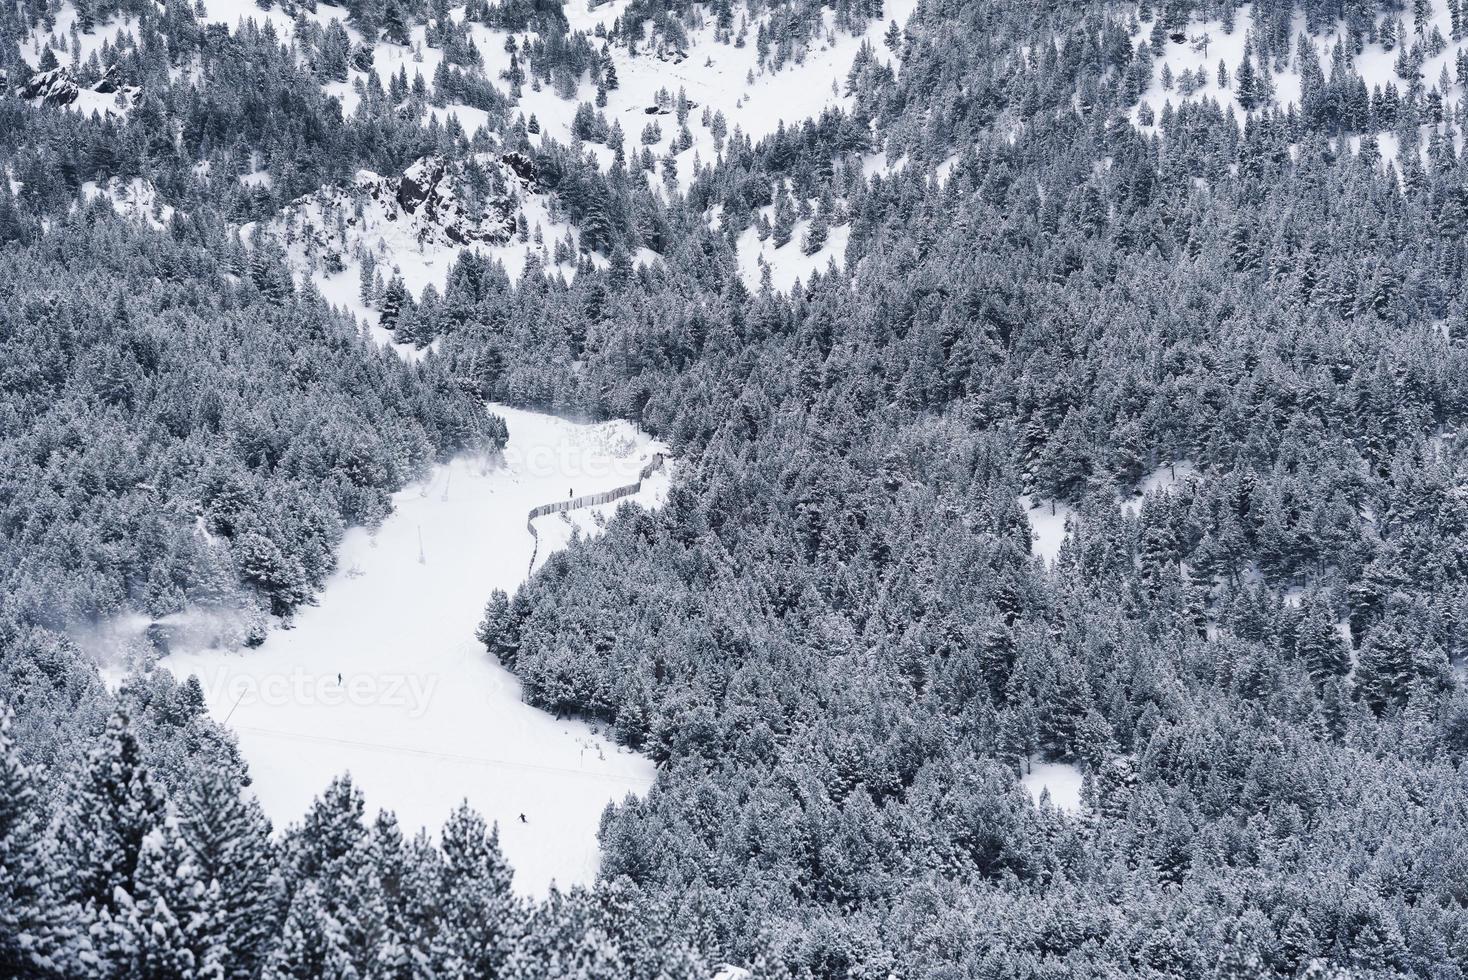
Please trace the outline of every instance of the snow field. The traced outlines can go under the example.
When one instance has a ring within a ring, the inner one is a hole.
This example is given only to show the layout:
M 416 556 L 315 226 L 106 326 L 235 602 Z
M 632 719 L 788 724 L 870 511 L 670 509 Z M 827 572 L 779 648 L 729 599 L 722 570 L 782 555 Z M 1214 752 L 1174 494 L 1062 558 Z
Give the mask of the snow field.
M 131 14 L 124 14 L 97 23 L 90 32 L 79 29 L 77 8 L 72 2 L 61 3 L 54 16 L 54 28 L 49 31 L 42 29 L 33 30 L 19 45 L 21 57 L 33 67 L 38 66 L 46 46 L 53 47 L 59 66 L 75 67 L 88 61 L 93 53 L 99 53 L 104 43 L 114 45 L 125 34 L 135 34 L 135 21 Z M 72 44 L 74 31 L 80 57 L 75 59 Z
M 1054 562 L 1067 535 L 1069 525 L 1076 512 L 1070 506 L 1058 501 L 1037 501 L 1022 495 L 1019 499 L 1032 531 L 1032 553 L 1042 558 L 1047 565 Z
M 145 221 L 155 229 L 163 229 L 174 213 L 174 208 L 160 202 L 152 182 L 137 176 L 126 181 L 113 177 L 104 187 L 93 181 L 84 182 L 81 187 L 82 199 L 90 202 L 102 197 L 108 201 L 116 213 L 137 221 Z
M 648 790 L 655 776 L 652 761 L 619 747 L 583 722 L 555 718 L 522 702 L 520 682 L 486 653 L 474 634 L 492 589 L 513 592 L 525 577 L 533 543 L 524 523 L 530 507 L 576 492 L 595 492 L 635 482 L 639 470 L 662 446 L 626 423 L 580 424 L 542 414 L 494 406 L 511 432 L 503 468 L 465 457 L 436 468 L 427 480 L 395 495 L 395 511 L 377 530 L 351 529 L 339 549 L 339 567 L 314 606 L 300 610 L 291 629 L 274 629 L 259 649 L 175 649 L 161 663 L 177 677 L 198 676 L 212 717 L 232 727 L 254 778 L 254 793 L 277 826 L 298 820 L 332 777 L 349 771 L 371 808 L 393 809 L 406 832 L 435 831 L 462 799 L 496 823 L 520 893 L 542 895 L 553 880 L 561 886 L 591 883 L 600 862 L 596 834 L 606 804 Z M 631 501 L 655 507 L 666 492 L 667 476 L 651 479 Z M 573 524 L 585 535 L 597 532 L 596 514 L 576 513 Z M 570 539 L 566 534 L 541 533 L 542 556 Z M 596 508 L 603 520 L 615 508 Z M 562 522 L 547 517 L 540 528 Z
M 831 227 L 825 243 L 814 253 L 807 255 L 802 248 L 802 242 L 811 222 L 807 219 L 794 223 L 791 238 L 784 246 L 776 248 L 772 239 L 760 240 L 753 224 L 744 230 L 737 243 L 737 256 L 741 279 L 751 292 L 759 291 L 764 267 L 769 267 L 771 286 L 776 292 L 789 292 L 797 281 L 808 282 L 814 272 L 825 273 L 832 263 L 839 269 L 844 266 L 846 246 L 850 236 L 850 224 Z
M 656 156 L 664 155 L 678 136 L 676 115 L 647 113 L 657 102 L 657 92 L 665 90 L 676 99 L 680 88 L 694 105 L 687 118 L 694 143 L 678 155 L 680 186 L 686 185 L 695 157 L 711 164 L 718 154 L 714 135 L 701 121 L 703 110 L 723 113 L 730 133 L 737 127 L 754 140 L 820 115 L 827 107 L 851 108 L 852 100 L 843 94 L 847 72 L 863 42 L 871 44 L 879 57 L 891 57 L 881 40 L 891 19 L 903 25 L 916 7 L 916 0 L 889 0 L 882 18 L 873 20 L 862 35 L 839 34 L 832 26 L 833 11 L 826 10 L 827 31 L 814 39 L 801 62 L 788 62 L 775 72 L 760 69 L 754 41 L 757 23 L 751 19 L 744 47 L 717 42 L 712 16 L 702 28 L 690 32 L 686 52 L 660 54 L 646 47 L 629 57 L 625 47 L 611 47 L 620 85 L 607 93 L 606 117 L 621 122 L 629 153 L 641 150 L 640 134 L 646 122 L 657 121 L 662 131 L 661 139 L 649 147 Z M 571 140 L 571 124 L 579 103 L 594 102 L 596 91 L 584 76 L 573 99 L 564 101 L 547 88 L 535 93 L 527 84 L 520 104 L 527 117 L 534 111 L 544 133 L 568 144 Z M 628 0 L 616 0 L 591 7 L 586 0 L 568 0 L 565 10 L 571 29 L 593 34 L 599 25 L 609 27 L 629 6 Z M 503 57 L 503 32 L 484 31 L 499 38 L 499 57 Z M 746 10 L 735 10 L 736 29 Z M 478 46 L 491 64 L 486 43 Z
M 1172 464 L 1160 466 L 1142 478 L 1133 495 L 1122 503 L 1122 509 L 1133 516 L 1138 513 L 1147 494 L 1157 492 L 1168 491 L 1186 482 L 1200 480 L 1201 476 L 1193 463 L 1185 460 Z
M 1030 760 L 1026 764 L 1026 771 L 1021 778 L 1021 784 L 1037 805 L 1047 796 L 1052 805 L 1067 813 L 1077 813 L 1082 807 L 1081 798 L 1083 775 L 1077 766 L 1071 763 L 1045 762 Z

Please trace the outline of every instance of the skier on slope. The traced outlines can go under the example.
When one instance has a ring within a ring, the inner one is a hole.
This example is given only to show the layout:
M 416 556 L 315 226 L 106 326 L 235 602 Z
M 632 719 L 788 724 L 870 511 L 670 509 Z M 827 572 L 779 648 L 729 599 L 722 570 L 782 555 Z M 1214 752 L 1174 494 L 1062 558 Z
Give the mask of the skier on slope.
M 528 823 L 527 818 L 523 812 L 519 814 L 519 819 L 522 824 Z

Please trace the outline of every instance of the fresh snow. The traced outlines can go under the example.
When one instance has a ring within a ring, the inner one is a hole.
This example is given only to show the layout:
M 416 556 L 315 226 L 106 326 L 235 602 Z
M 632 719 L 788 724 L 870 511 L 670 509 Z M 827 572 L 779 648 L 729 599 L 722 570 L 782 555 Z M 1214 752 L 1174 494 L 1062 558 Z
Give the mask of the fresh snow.
M 731 964 L 720 964 L 714 967 L 715 971 L 710 980 L 748 980 L 752 976 L 748 970 Z
M 712 16 L 703 28 L 690 31 L 687 50 L 660 54 L 646 47 L 630 58 L 624 46 L 612 48 L 620 87 L 608 92 L 607 119 L 620 120 L 630 146 L 640 149 L 639 134 L 650 117 L 658 119 L 664 138 L 651 148 L 656 156 L 666 152 L 678 129 L 674 115 L 648 116 L 647 109 L 656 104 L 657 91 L 665 89 L 676 98 L 680 87 L 697 106 L 689 115 L 689 126 L 694 138 L 693 146 L 678 156 L 680 176 L 686 177 L 695 155 L 711 164 L 717 155 L 713 135 L 700 121 L 703 109 L 723 112 L 731 134 L 736 127 L 755 140 L 819 115 L 828 108 L 851 109 L 852 99 L 844 94 L 846 76 L 863 42 L 871 43 L 877 58 L 893 60 L 882 39 L 891 19 L 903 25 L 916 7 L 916 0 L 888 0 L 881 18 L 873 19 L 861 35 L 842 34 L 830 27 L 835 12 L 826 10 L 827 31 L 814 37 L 803 58 L 772 71 L 758 68 L 755 41 L 757 18 L 749 21 L 747 43 L 742 47 L 716 42 Z M 570 125 L 579 102 L 592 102 L 596 92 L 585 77 L 574 100 L 561 100 L 549 89 L 536 93 L 526 88 L 522 102 L 527 116 L 534 110 L 544 132 L 569 143 Z M 592 7 L 586 0 L 571 0 L 564 7 L 571 29 L 593 33 L 598 25 L 609 26 L 630 7 L 630 0 L 612 0 Z M 735 24 L 748 13 L 742 4 L 735 9 Z M 490 52 L 480 45 L 488 60 Z
M 791 239 L 782 247 L 776 248 L 772 239 L 760 240 L 754 225 L 750 225 L 740 236 L 737 246 L 737 257 L 741 279 L 751 292 L 759 291 L 764 268 L 769 267 L 772 290 L 779 292 L 789 292 L 797 281 L 808 282 L 814 272 L 825 273 L 833 263 L 838 270 L 844 266 L 846 246 L 850 236 L 850 224 L 830 227 L 826 241 L 820 249 L 810 255 L 804 252 L 802 243 L 811 221 L 802 219 L 793 225 Z
M 37 67 L 47 46 L 52 46 L 59 66 L 75 67 L 88 61 L 93 53 L 99 53 L 104 43 L 114 46 L 124 34 L 134 34 L 135 23 L 131 14 L 125 13 L 97 23 L 91 31 L 76 30 L 76 39 L 80 57 L 79 62 L 73 59 L 71 39 L 78 20 L 78 10 L 72 2 L 62 3 L 54 16 L 55 29 L 48 31 L 37 27 L 19 45 L 20 55 L 33 67 Z
M 393 809 L 406 832 L 435 831 L 462 799 L 496 822 L 519 892 L 542 895 L 553 880 L 562 886 L 592 882 L 598 866 L 597 828 L 606 804 L 648 790 L 655 775 L 651 760 L 620 748 L 586 723 L 554 717 L 522 703 L 519 680 L 487 654 L 474 633 L 492 589 L 513 592 L 525 578 L 533 547 L 525 516 L 537 504 L 629 484 L 661 445 L 626 423 L 581 424 L 538 413 L 491 406 L 508 423 L 510 439 L 502 469 L 465 457 L 435 469 L 429 479 L 396 495 L 394 513 L 377 530 L 352 529 L 340 546 L 339 567 L 315 605 L 299 611 L 291 629 L 272 631 L 259 649 L 175 649 L 161 661 L 176 676 L 198 675 L 211 715 L 235 730 L 263 809 L 278 826 L 298 820 L 332 777 L 349 771 L 371 807 Z M 541 557 L 569 540 L 570 527 L 551 516 L 539 520 Z M 630 501 L 656 507 L 667 490 L 668 475 L 659 473 Z M 617 504 L 572 514 L 574 526 L 591 535 Z
M 1147 494 L 1168 491 L 1183 483 L 1200 479 L 1200 475 L 1195 465 L 1188 461 L 1180 461 L 1176 463 L 1159 466 L 1141 479 L 1133 495 L 1122 502 L 1122 509 L 1133 516 L 1138 513 Z
M 1027 771 L 1021 776 L 1021 783 L 1038 805 L 1047 793 L 1050 802 L 1063 812 L 1074 813 L 1080 811 L 1083 775 L 1077 766 L 1070 763 L 1030 761 L 1026 765 Z
M 155 229 L 162 229 L 174 214 L 174 208 L 160 202 L 152 182 L 138 176 L 128 180 L 114 177 L 102 186 L 93 181 L 84 182 L 81 187 L 81 196 L 87 203 L 103 197 L 116 213 L 134 220 L 145 222 Z
M 650 118 L 658 121 L 663 136 L 649 148 L 661 158 L 680 134 L 675 115 L 665 109 L 650 117 L 660 92 L 683 93 L 694 105 L 687 118 L 693 145 L 678 155 L 677 190 L 686 189 L 699 162 L 714 163 L 721 148 L 704 116 L 721 112 L 731 133 L 738 129 L 755 140 L 815 117 L 828 108 L 851 108 L 851 98 L 843 93 L 846 74 L 862 43 L 870 43 L 877 57 L 896 62 L 881 40 L 889 21 L 906 22 L 917 0 L 893 0 L 860 36 L 835 31 L 832 11 L 826 11 L 827 26 L 802 54 L 774 70 L 759 69 L 753 35 L 762 15 L 750 18 L 747 8 L 736 10 L 736 23 L 748 17 L 749 42 L 741 47 L 717 41 L 712 20 L 690 31 L 687 52 L 656 51 L 646 45 L 631 55 L 624 46 L 610 48 L 621 84 L 607 94 L 606 117 L 621 122 L 629 156 L 642 150 L 641 129 Z M 461 246 L 456 243 L 411 241 L 392 214 L 375 214 L 372 202 L 362 222 L 338 246 L 347 273 L 339 276 L 309 267 L 302 250 L 292 250 L 297 269 L 313 278 L 323 293 L 343 293 L 333 278 L 349 279 L 359 270 L 358 246 L 378 254 L 385 276 L 396 267 L 416 297 L 429 282 L 441 287 Z M 773 289 L 783 292 L 832 266 L 843 267 L 850 226 L 834 225 L 823 248 L 807 256 L 800 245 L 809 222 L 799 222 L 789 244 L 778 250 L 748 229 L 739 239 L 737 253 L 741 276 L 748 289 L 757 290 L 767 267 Z M 542 240 L 474 245 L 503 263 L 513 279 L 522 275 L 533 253 L 547 274 L 576 275 L 575 265 L 550 261 L 556 241 L 580 236 L 573 224 L 555 216 L 550 198 L 524 186 L 515 194 L 515 207 L 532 231 L 539 227 Z M 596 98 L 588 73 L 580 79 L 572 98 L 564 99 L 550 87 L 524 86 L 519 107 L 527 118 L 534 114 L 544 135 L 572 145 L 571 124 L 578 106 Z M 427 45 L 425 27 L 418 25 L 406 47 L 379 40 L 373 47 L 374 69 L 385 82 L 401 69 L 411 81 L 419 73 L 429 85 L 444 52 Z M 276 4 L 264 9 L 249 0 L 202 0 L 201 21 L 235 29 L 248 20 L 271 27 L 285 44 L 293 38 L 295 19 Z M 628 10 L 629 0 L 592 5 L 586 0 L 570 0 L 565 11 L 572 30 L 592 34 Z M 510 64 L 504 45 L 512 33 L 472 23 L 469 32 L 484 59 L 486 76 L 503 86 L 500 75 Z M 445 122 L 452 116 L 471 134 L 488 124 L 487 113 L 463 104 L 427 108 L 425 117 Z M 75 7 L 63 4 L 52 35 L 36 32 L 22 48 L 36 63 L 49 37 L 64 41 L 76 17 Z M 80 36 L 82 59 L 132 26 L 129 20 L 112 20 Z M 356 88 L 367 76 L 353 68 L 346 82 L 324 82 L 324 91 L 340 99 L 345 113 L 354 112 L 360 100 Z M 71 110 L 126 114 L 115 97 L 83 89 Z M 360 40 L 343 6 L 322 4 L 302 14 L 321 25 L 340 20 L 354 42 Z M 307 198 L 285 209 L 306 221 L 321 219 L 321 203 Z M 608 146 L 581 144 L 600 166 L 609 167 L 614 154 Z M 242 185 L 268 189 L 273 185 L 268 172 L 252 172 L 240 178 Z M 906 160 L 889 163 L 878 153 L 863 168 L 886 173 L 902 168 Z M 658 262 L 661 257 L 644 249 L 636 258 L 640 266 Z M 658 175 L 647 176 L 659 193 L 669 193 Z M 456 5 L 449 14 L 461 22 L 465 8 Z M 591 261 L 604 265 L 606 257 L 594 254 Z M 535 34 L 513 34 L 521 43 Z
M 439 208 L 408 213 L 396 198 L 396 180 L 362 169 L 348 188 L 329 186 L 292 202 L 266 224 L 266 229 L 282 240 L 293 269 L 301 279 L 309 278 L 328 301 L 375 324 L 375 315 L 359 301 L 362 255 L 372 254 L 385 281 L 396 271 L 416 299 L 430 283 L 442 292 L 456 258 L 466 248 L 501 263 L 511 278 L 517 281 L 535 256 L 546 276 L 559 274 L 568 281 L 576 276 L 575 264 L 553 262 L 555 243 L 569 236 L 577 242 L 580 233 L 570 222 L 552 216 L 552 196 L 537 192 L 534 184 L 521 179 L 493 153 L 480 153 L 476 158 L 482 165 L 499 169 L 510 192 L 507 199 L 495 202 L 513 220 L 523 215 L 530 236 L 525 241 L 514 235 L 464 241 L 500 230 L 498 212 L 471 215 L 458 197 L 457 176 L 448 172 L 434 186 Z M 342 267 L 330 272 L 320 262 L 333 255 Z M 409 169 L 408 174 L 418 176 L 426 167 L 426 158 Z M 247 239 L 252 239 L 258 227 L 254 222 L 241 229 Z M 638 257 L 643 265 L 657 253 L 641 250 Z M 593 255 L 592 262 L 604 265 L 607 259 Z M 460 233 L 458 242 L 449 231 Z
M 1072 507 L 1060 502 L 1032 501 L 1028 496 L 1020 496 L 1020 501 L 1032 531 L 1032 553 L 1041 557 L 1047 564 L 1054 562 L 1067 535 L 1069 524 L 1075 513 Z
M 203 24 L 220 24 L 232 32 L 244 22 L 253 20 L 261 29 L 268 23 L 283 43 L 288 43 L 294 36 L 294 15 L 288 14 L 277 4 L 264 9 L 252 0 L 201 0 L 204 10 L 200 20 Z M 317 3 L 314 10 L 307 10 L 303 5 L 298 12 L 307 19 L 324 27 L 334 20 L 346 25 L 350 14 L 345 7 L 326 3 Z M 353 31 L 348 31 L 354 42 L 361 37 Z

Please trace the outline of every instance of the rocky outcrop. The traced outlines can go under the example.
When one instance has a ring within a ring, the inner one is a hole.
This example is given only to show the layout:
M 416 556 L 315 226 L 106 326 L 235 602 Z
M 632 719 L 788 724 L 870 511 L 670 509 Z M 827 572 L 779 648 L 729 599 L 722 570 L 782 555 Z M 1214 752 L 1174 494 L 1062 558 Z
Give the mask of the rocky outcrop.
M 434 202 L 439 199 L 439 186 L 445 174 L 446 168 L 444 161 L 438 157 L 427 157 L 418 161 L 409 168 L 399 180 L 396 197 L 399 204 L 408 214 L 416 213 L 420 206 Z M 425 211 L 434 210 L 431 206 Z
M 93 92 L 100 95 L 123 96 L 126 103 L 130 103 L 139 91 L 138 87 L 127 85 L 121 80 L 114 66 L 110 66 L 99 81 L 87 88 L 82 88 L 75 80 L 69 68 L 60 66 L 48 70 L 35 72 L 18 90 L 21 97 L 30 100 L 37 101 L 42 105 L 60 108 L 74 105 L 83 92 Z
M 287 254 L 298 271 L 308 274 L 320 265 L 331 274 L 342 270 L 363 253 L 372 253 L 383 266 L 384 276 L 395 262 L 394 253 L 432 254 L 431 265 L 464 248 L 508 246 L 516 240 L 523 198 L 537 192 L 534 163 L 526 156 L 511 152 L 480 152 L 471 159 L 485 179 L 475 194 L 465 171 L 470 164 L 433 155 L 419 159 L 396 177 L 361 169 L 347 186 L 327 186 L 294 200 L 259 230 L 288 242 Z
M 355 190 L 381 206 L 384 220 L 406 223 L 419 243 L 464 245 L 475 243 L 502 244 L 509 241 L 515 231 L 515 208 L 508 198 L 498 197 L 485 201 L 482 214 L 471 214 L 458 194 L 459 169 L 436 156 L 420 159 L 398 178 L 384 177 L 368 171 L 358 172 Z
M 533 160 L 519 152 L 511 151 L 503 154 L 501 160 L 515 175 L 520 181 L 528 186 L 535 185 L 537 173 Z
M 131 87 L 124 86 L 117 75 L 116 66 L 108 66 L 101 79 L 91 89 L 96 92 L 103 94 L 114 94 L 120 91 L 129 90 Z
M 45 106 L 62 107 L 72 104 L 78 97 L 80 90 L 67 68 L 57 67 L 49 70 L 37 72 L 20 88 L 20 95 L 27 99 L 40 99 Z

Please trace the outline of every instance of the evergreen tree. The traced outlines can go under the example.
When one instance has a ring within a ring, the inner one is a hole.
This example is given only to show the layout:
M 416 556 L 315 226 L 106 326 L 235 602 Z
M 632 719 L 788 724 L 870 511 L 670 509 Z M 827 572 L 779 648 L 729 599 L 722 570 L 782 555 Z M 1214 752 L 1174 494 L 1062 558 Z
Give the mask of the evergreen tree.
M 1375 712 L 1380 713 L 1392 706 L 1403 706 L 1406 702 L 1414 673 L 1414 665 L 1411 633 L 1401 612 L 1389 616 L 1374 627 L 1361 649 L 1355 674 L 1356 686 L 1360 696 Z
M 1316 684 L 1322 686 L 1329 678 L 1344 676 L 1351 666 L 1348 653 L 1337 629 L 1329 607 L 1320 596 L 1310 592 L 1303 598 L 1295 628 L 1295 648 Z
M 412 304 L 412 300 L 400 275 L 394 274 L 387 284 L 382 296 L 380 307 L 380 325 L 386 329 L 395 329 L 404 310 Z
M 164 817 L 164 801 L 142 759 L 142 752 L 126 716 L 119 710 L 109 718 L 105 732 L 89 756 L 84 770 L 80 775 L 58 827 L 59 844 L 68 872 L 65 882 L 70 897 L 91 912 L 120 913 L 119 901 L 133 901 L 137 896 L 137 872 L 145 841 L 160 828 Z
M 0 975 L 19 978 L 55 976 L 61 972 L 59 958 L 66 936 L 52 884 L 58 879 L 54 857 L 45 839 L 45 820 L 31 770 L 23 763 L 11 734 L 13 715 L 7 706 L 0 705 Z
M 439 975 L 450 977 L 490 977 L 503 975 L 514 947 L 520 907 L 511 890 L 511 870 L 499 851 L 497 829 L 487 830 L 482 818 L 464 803 L 450 816 L 441 833 L 440 846 L 443 856 L 439 889 L 440 903 L 439 930 L 433 942 L 432 958 Z
M 223 965 L 223 976 L 236 980 L 259 976 L 276 936 L 285 899 L 284 884 L 275 865 L 274 848 L 269 838 L 270 826 L 254 800 L 244 799 L 234 778 L 225 772 L 212 771 L 201 774 L 180 798 L 178 823 L 203 890 L 202 906 L 206 915 L 218 922 L 222 947 L 226 952 Z

